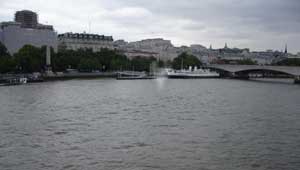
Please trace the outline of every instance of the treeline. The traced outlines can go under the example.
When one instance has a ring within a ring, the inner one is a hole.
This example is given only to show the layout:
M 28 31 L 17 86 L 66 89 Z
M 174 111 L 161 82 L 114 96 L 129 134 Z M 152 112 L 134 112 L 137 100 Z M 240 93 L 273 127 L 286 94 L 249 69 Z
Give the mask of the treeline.
M 130 60 L 124 55 L 115 50 L 103 49 L 99 52 L 94 52 L 90 49 L 81 49 L 76 51 L 70 50 L 63 50 L 56 53 L 51 48 L 51 65 L 54 72 L 63 72 L 69 69 L 77 69 L 82 72 L 104 71 L 103 72 L 109 71 L 126 70 L 145 71 L 149 72 L 151 63 L 156 62 L 158 63 L 158 66 L 164 66 L 164 62 L 160 61 L 153 57 L 148 58 L 140 57 L 136 57 Z M 22 73 L 43 72 L 46 68 L 45 69 L 46 61 L 46 46 L 40 48 L 29 45 L 26 45 L 19 50 L 18 52 L 11 56 L 4 45 L 0 43 L 0 73 Z
M 280 60 L 277 64 L 276 62 L 276 65 L 283 66 L 300 66 L 300 58 L 289 58 L 285 59 L 281 61 Z
M 197 57 L 184 52 L 177 57 L 172 61 L 164 62 L 153 57 L 136 57 L 132 59 L 127 58 L 125 55 L 115 50 L 103 49 L 98 52 L 94 52 L 90 49 L 81 49 L 76 51 L 72 50 L 63 50 L 56 52 L 51 48 L 51 67 L 54 72 L 63 72 L 69 69 L 76 69 L 82 72 L 103 71 L 101 72 L 124 70 L 145 71 L 149 72 L 152 63 L 159 67 L 171 67 L 175 69 L 179 69 L 183 68 L 186 69 L 190 66 L 202 67 L 202 63 Z M 5 46 L 0 41 L 0 73 L 22 73 L 43 72 L 46 68 L 46 46 L 40 48 L 30 45 L 26 45 L 13 55 L 9 54 Z M 300 66 L 300 59 L 296 58 L 288 58 L 273 65 L 292 66 Z M 250 59 L 243 59 L 245 60 L 235 61 L 235 64 L 246 65 L 253 65 L 258 64 Z M 232 61 L 223 60 L 224 64 L 231 64 Z
M 64 50 L 60 51 L 57 53 L 52 53 L 52 66 L 54 71 L 64 71 L 67 69 L 77 69 L 82 72 L 103 71 L 112 71 L 124 69 L 125 70 L 130 68 L 131 66 L 131 62 L 125 55 L 121 54 L 114 50 L 104 49 L 103 49 L 99 52 L 94 52 L 90 49 L 81 49 L 76 51 L 70 50 Z
M 226 59 L 219 61 L 219 64 L 228 64 L 243 65 L 257 65 L 257 62 L 247 58 L 248 59 L 236 60 L 226 60 Z
M 257 65 L 257 62 L 250 59 L 245 59 L 237 61 L 237 64 L 240 65 Z
M 172 68 L 179 70 L 180 69 L 188 69 L 189 66 L 197 66 L 198 68 L 202 66 L 202 63 L 196 56 L 188 54 L 188 53 L 185 52 L 181 54 L 173 60 L 172 64 Z
M 149 72 L 154 62 L 157 67 L 172 67 L 175 69 L 181 69 L 181 66 L 186 69 L 190 66 L 196 66 L 200 67 L 202 64 L 200 60 L 196 57 L 192 55 L 185 53 L 180 54 L 179 56 L 172 61 L 164 62 L 153 57 L 136 57 L 132 59 L 127 58 L 125 55 L 115 50 L 103 49 L 98 52 L 94 52 L 90 49 L 81 49 L 76 51 L 72 50 L 62 50 L 55 52 L 51 48 L 51 67 L 54 72 L 63 72 L 69 69 L 75 69 L 81 72 L 88 72 L 99 71 L 103 72 L 112 71 L 124 70 L 145 71 Z M 42 72 L 46 70 L 46 45 L 40 48 L 30 45 L 26 45 L 19 50 L 18 52 L 11 56 L 4 45 L 0 43 L 0 73 L 25 73 Z

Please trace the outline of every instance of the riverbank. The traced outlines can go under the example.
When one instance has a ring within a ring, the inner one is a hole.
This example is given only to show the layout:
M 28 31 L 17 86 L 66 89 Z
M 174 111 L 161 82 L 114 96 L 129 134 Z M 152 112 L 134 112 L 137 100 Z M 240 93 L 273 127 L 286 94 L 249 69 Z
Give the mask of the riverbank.
M 28 83 L 33 83 L 37 82 L 50 81 L 62 80 L 77 79 L 82 79 L 101 78 L 116 78 L 117 76 L 117 72 L 104 72 L 86 73 L 75 72 L 73 73 L 57 73 L 43 74 L 39 73 L 25 74 L 1 74 L 0 76 L 0 80 L 14 77 L 24 77 L 28 79 Z
M 117 77 L 117 73 L 115 72 L 99 72 L 97 73 L 70 73 L 54 74 L 45 74 L 41 76 L 44 81 L 52 81 L 61 80 L 78 79 L 83 79 L 100 78 L 115 78 Z

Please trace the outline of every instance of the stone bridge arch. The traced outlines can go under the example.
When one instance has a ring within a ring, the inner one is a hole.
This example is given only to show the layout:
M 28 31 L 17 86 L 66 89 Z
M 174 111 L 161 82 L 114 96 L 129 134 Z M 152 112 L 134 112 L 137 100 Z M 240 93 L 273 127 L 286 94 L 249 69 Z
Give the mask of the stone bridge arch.
M 250 69 L 240 70 L 233 73 L 236 74 L 245 74 L 258 73 L 262 73 L 264 72 L 273 73 L 287 75 L 293 77 L 297 76 L 293 74 L 285 71 L 274 69 L 263 68 L 259 69 L 255 68 L 256 69 Z
M 252 72 L 259 72 L 257 71 L 263 72 L 263 71 L 267 72 L 278 73 L 288 75 L 295 78 L 295 83 L 300 83 L 300 67 L 280 66 L 273 66 L 255 65 L 210 65 L 205 67 L 214 70 L 218 72 L 222 75 L 228 75 L 233 77 L 237 74 L 243 75 L 244 77 L 247 73 L 247 75 Z

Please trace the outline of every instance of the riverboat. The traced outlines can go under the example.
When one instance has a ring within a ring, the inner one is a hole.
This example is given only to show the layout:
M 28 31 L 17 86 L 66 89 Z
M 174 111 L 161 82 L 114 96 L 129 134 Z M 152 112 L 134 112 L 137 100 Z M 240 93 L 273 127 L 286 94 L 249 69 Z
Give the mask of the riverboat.
M 220 74 L 216 72 L 211 71 L 208 69 L 198 69 L 196 66 L 192 71 L 192 67 L 189 67 L 189 70 L 182 69 L 180 70 L 166 69 L 167 77 L 173 79 L 189 79 L 206 78 L 216 78 L 220 77 Z
M 156 76 L 150 76 L 148 75 L 144 72 L 122 72 L 118 73 L 118 75 L 116 79 L 119 80 L 139 80 L 152 79 L 156 79 Z

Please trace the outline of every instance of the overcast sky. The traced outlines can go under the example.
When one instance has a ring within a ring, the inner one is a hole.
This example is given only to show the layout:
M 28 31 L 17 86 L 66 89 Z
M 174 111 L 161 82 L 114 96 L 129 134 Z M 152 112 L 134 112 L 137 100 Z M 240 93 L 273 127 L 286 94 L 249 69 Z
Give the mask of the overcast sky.
M 27 9 L 37 12 L 41 23 L 54 25 L 55 30 L 59 33 L 70 32 L 89 32 L 108 35 L 112 35 L 116 39 L 124 39 L 127 41 L 135 41 L 147 38 L 162 38 L 171 40 L 174 45 L 178 46 L 182 45 L 201 44 L 207 47 L 212 44 L 213 48 L 218 48 L 223 47 L 226 41 L 229 47 L 249 48 L 252 50 L 264 50 L 268 49 L 283 50 L 286 43 L 288 44 L 289 51 L 295 53 L 300 51 L 300 0 L 0 0 L 0 21 L 8 21 L 13 20 L 14 13 L 18 10 Z

